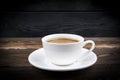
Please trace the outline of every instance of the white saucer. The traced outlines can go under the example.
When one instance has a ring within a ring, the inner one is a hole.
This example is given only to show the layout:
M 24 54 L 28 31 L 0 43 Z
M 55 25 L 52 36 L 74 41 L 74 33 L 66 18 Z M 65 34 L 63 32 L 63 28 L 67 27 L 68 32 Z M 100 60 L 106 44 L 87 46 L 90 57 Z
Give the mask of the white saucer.
M 55 65 L 48 61 L 45 55 L 44 50 L 45 49 L 41 48 L 39 49 L 34 51 L 29 55 L 28 60 L 30 63 L 31 64 L 35 67 L 39 68 L 40 69 L 52 71 L 67 71 L 78 70 L 86 68 L 92 66 L 94 63 L 95 65 L 96 60 L 97 62 L 97 57 L 95 53 L 93 52 L 87 53 L 90 55 L 87 55 L 84 59 L 76 61 L 76 62 L 71 65 L 65 66 L 59 66 Z M 84 52 L 89 51 L 87 49 L 83 48 L 82 51 Z

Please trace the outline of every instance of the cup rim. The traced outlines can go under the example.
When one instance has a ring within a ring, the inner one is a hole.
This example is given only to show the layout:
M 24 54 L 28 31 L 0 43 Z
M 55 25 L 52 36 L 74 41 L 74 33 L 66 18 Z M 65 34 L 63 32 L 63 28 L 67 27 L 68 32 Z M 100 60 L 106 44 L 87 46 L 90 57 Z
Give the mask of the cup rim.
M 82 43 L 84 41 L 84 37 L 81 36 L 76 34 L 62 33 L 58 33 L 56 34 L 50 34 L 43 37 L 41 38 L 43 39 L 41 39 L 43 43 L 51 44 L 56 45 L 66 45 L 75 44 Z M 53 36 L 54 37 L 57 36 L 58 38 L 62 36 L 64 36 L 65 37 L 66 35 L 66 39 L 67 38 L 71 37 L 72 40 L 74 36 L 74 39 L 78 38 L 76 39 L 81 41 L 77 42 L 71 43 L 55 43 L 47 42 L 48 38 L 53 38 L 54 40 Z

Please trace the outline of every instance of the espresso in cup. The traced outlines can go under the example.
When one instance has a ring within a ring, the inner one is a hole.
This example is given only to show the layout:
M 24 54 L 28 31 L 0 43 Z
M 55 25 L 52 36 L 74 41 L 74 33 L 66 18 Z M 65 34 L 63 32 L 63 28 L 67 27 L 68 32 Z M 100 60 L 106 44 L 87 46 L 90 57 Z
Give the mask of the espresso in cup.
M 72 43 L 79 42 L 79 40 L 67 38 L 61 37 L 62 38 L 57 38 L 48 40 L 47 42 L 54 43 Z

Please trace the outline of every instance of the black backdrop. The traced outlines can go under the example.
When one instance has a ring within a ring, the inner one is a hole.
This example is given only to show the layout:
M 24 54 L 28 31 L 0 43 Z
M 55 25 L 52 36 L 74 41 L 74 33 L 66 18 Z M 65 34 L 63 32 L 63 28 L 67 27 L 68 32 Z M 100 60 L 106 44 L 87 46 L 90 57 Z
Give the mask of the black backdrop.
M 95 0 L 14 0 L 1 0 L 0 3 L 0 37 L 40 37 L 44 36 L 48 34 L 57 33 L 72 33 L 77 34 L 88 37 L 120 37 L 120 33 L 119 35 L 120 30 L 119 25 L 120 27 L 120 21 L 119 10 L 120 10 L 119 6 L 119 2 L 114 0 L 115 1 Z

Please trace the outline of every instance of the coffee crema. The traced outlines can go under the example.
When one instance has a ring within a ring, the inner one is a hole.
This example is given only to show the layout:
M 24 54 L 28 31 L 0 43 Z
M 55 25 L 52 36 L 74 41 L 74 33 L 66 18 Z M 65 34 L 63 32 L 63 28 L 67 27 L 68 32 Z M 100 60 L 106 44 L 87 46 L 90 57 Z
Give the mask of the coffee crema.
M 46 42 L 57 43 L 70 43 L 79 42 L 81 41 L 73 39 L 67 38 L 53 38 L 55 39 L 51 39 Z

